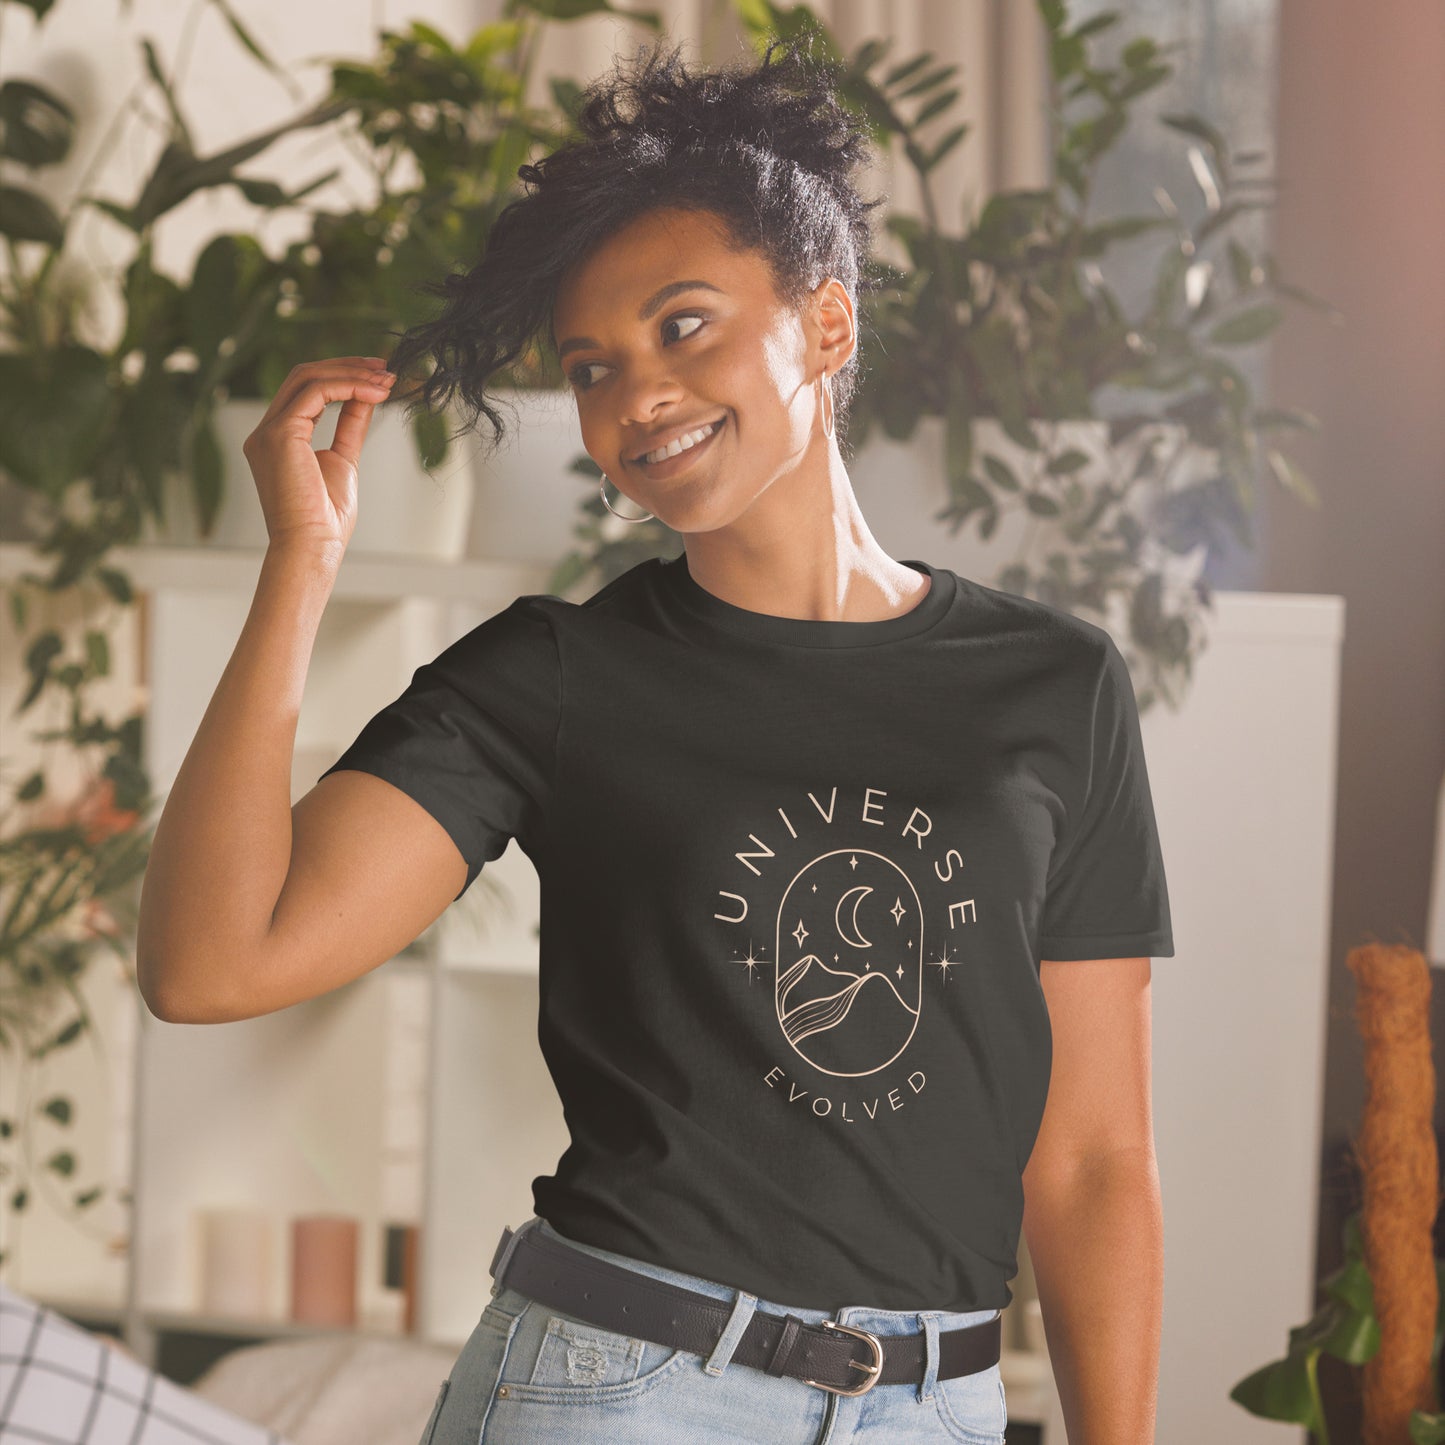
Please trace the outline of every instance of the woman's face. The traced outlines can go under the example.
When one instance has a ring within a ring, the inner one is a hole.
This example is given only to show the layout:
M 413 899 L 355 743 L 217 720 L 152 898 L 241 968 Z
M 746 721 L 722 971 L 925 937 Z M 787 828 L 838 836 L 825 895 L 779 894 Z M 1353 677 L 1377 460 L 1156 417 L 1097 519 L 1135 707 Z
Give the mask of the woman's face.
M 780 479 L 827 478 L 829 442 L 822 433 L 817 380 L 841 366 L 853 349 L 852 310 L 842 283 L 825 278 L 802 318 L 776 295 L 766 261 L 758 252 L 729 250 L 721 221 L 709 213 L 659 208 L 613 235 L 563 279 L 555 298 L 552 321 L 560 362 L 576 399 L 585 448 L 619 492 L 678 532 L 702 532 L 728 525 Z M 719 427 L 704 443 L 657 464 L 639 456 L 710 423 Z

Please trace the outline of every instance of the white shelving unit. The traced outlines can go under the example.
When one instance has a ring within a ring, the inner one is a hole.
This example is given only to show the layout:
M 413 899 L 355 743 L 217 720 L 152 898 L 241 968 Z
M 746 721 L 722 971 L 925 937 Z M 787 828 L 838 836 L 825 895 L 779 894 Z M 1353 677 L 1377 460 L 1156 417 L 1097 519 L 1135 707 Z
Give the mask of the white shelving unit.
M 223 1025 L 171 1025 L 150 1016 L 121 971 L 92 970 L 85 988 L 109 1054 L 110 1075 L 75 1084 L 90 1099 L 124 1095 L 129 1104 L 130 1159 L 117 1162 L 114 1185 L 133 1189 L 133 1205 L 89 1238 L 64 1219 L 28 1221 L 12 1278 L 16 1287 L 88 1323 L 115 1325 L 140 1357 L 155 1360 L 165 1333 L 266 1337 L 314 1330 L 289 1319 L 289 1228 L 295 1215 L 339 1212 L 360 1220 L 359 1325 L 364 1332 L 397 1333 L 399 1298 L 383 1288 L 383 1231 L 388 1222 L 421 1226 L 416 1334 L 460 1348 L 489 1296 L 488 1260 L 501 1227 L 531 1214 L 531 1177 L 551 1170 L 567 1140 L 559 1103 L 535 1041 L 538 882 L 530 860 L 513 844 L 434 927 L 390 963 L 321 998 L 259 1018 Z M 347 557 L 320 626 L 297 728 L 292 801 L 309 790 L 373 712 L 404 689 L 417 665 L 523 592 L 543 590 L 545 568 L 472 562 L 446 565 Z M 148 701 L 145 763 L 157 792 L 170 788 L 252 605 L 262 552 L 168 548 L 118 549 L 113 557 L 143 595 L 133 658 L 117 657 L 118 672 L 131 665 Z M 218 1205 L 263 1208 L 273 1221 L 268 1311 L 259 1318 L 219 1318 L 200 1309 L 198 1211 Z M 91 1109 L 80 1151 L 87 1162 L 104 1156 L 107 1121 Z M 0 577 L 36 568 L 26 548 L 0 546 Z

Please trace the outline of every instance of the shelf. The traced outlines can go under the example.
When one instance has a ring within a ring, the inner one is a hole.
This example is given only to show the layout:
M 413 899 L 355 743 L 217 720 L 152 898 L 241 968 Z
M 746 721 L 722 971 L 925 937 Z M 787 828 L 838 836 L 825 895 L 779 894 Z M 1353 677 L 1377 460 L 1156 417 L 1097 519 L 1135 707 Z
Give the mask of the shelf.
M 140 1309 L 139 1316 L 149 1327 L 160 1333 L 186 1334 L 245 1339 L 265 1338 L 270 1339 L 339 1336 L 362 1339 L 399 1340 L 415 1340 L 420 1337 L 391 1330 L 305 1323 L 282 1318 L 258 1317 L 253 1318 L 170 1310 Z
M 341 565 L 332 597 L 353 600 L 386 600 L 415 597 L 469 601 L 488 599 L 510 600 L 518 596 L 543 591 L 553 565 L 548 562 L 468 559 L 454 563 L 423 559 L 348 555 Z M 253 591 L 265 553 L 262 549 L 167 547 L 116 547 L 107 554 L 107 562 L 128 574 L 139 592 L 166 588 L 231 593 Z M 40 556 L 27 544 L 0 544 L 0 582 L 12 582 L 27 570 L 44 575 L 53 568 L 53 558 Z

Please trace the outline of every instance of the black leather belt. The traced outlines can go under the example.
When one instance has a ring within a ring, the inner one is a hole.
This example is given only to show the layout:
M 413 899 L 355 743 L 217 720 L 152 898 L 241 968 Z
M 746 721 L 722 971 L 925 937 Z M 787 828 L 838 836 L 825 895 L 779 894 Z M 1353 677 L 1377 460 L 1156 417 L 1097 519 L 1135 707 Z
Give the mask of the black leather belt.
M 497 1267 L 515 1233 L 505 1226 L 488 1270 L 495 1281 L 552 1308 L 605 1329 L 706 1356 L 710 1356 L 731 1316 L 732 1303 L 627 1269 L 530 1228 L 519 1233 L 499 1277 Z M 881 1336 L 830 1320 L 817 1325 L 755 1309 L 732 1355 L 733 1362 L 764 1370 L 773 1376 L 790 1376 L 833 1393 L 863 1395 L 876 1384 L 921 1383 L 926 1361 L 926 1337 L 922 1332 Z M 1001 1316 L 976 1325 L 938 1333 L 940 1380 L 988 1369 L 1000 1360 Z

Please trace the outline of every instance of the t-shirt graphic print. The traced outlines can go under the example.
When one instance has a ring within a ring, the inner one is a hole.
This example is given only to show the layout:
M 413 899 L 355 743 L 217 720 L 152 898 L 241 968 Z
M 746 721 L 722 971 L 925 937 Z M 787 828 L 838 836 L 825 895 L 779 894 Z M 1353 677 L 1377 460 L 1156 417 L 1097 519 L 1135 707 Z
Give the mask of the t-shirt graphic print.
M 1173 955 L 1164 872 L 1128 666 L 1107 632 L 1069 614 L 913 560 L 931 586 L 908 613 L 869 623 L 826 622 L 750 612 L 705 591 L 679 558 L 641 562 L 580 604 L 529 594 L 455 642 L 372 720 L 332 768 L 357 767 L 391 780 L 435 813 L 476 873 L 514 837 L 537 866 L 541 888 L 537 1036 L 566 1115 L 571 1140 L 553 1172 L 532 1180 L 534 1209 L 564 1235 L 810 1308 L 977 1309 L 1007 1305 L 1022 1218 L 1021 1175 L 1042 1118 L 1052 1052 L 1039 960 Z
M 750 929 L 746 953 L 738 960 L 750 975 L 771 975 L 774 1008 L 782 1037 L 793 1053 L 821 1074 L 839 1079 L 870 1078 L 897 1061 L 915 1036 L 924 1004 L 924 974 L 930 964 L 944 980 L 959 960 L 949 958 L 945 933 L 932 959 L 925 953 L 925 905 L 906 858 L 895 858 L 887 846 L 910 839 L 920 848 L 932 823 L 916 806 L 901 828 L 891 830 L 886 844 L 834 847 L 807 858 L 810 843 L 818 847 L 814 819 L 829 830 L 840 821 L 837 785 L 821 799 L 810 789 L 796 821 L 785 807 L 776 809 L 788 834 L 785 853 L 801 851 L 807 860 L 784 883 L 767 944 L 755 944 Z M 735 912 L 714 914 L 721 922 L 743 926 L 752 922 L 756 895 L 722 888 L 719 895 Z M 754 835 L 736 859 L 761 880 L 779 853 Z M 865 787 L 855 823 L 886 828 L 886 790 Z M 967 923 L 977 904 L 971 897 L 950 904 L 951 923 Z M 816 1093 L 811 1111 L 822 1116 L 833 1112 L 833 1100 Z M 861 1104 L 868 1117 L 876 1117 L 879 1102 Z M 840 1116 L 852 1118 L 848 1098 L 840 1100 Z

